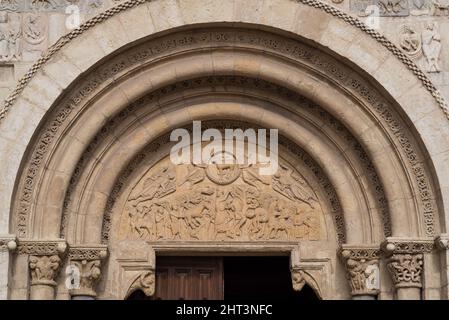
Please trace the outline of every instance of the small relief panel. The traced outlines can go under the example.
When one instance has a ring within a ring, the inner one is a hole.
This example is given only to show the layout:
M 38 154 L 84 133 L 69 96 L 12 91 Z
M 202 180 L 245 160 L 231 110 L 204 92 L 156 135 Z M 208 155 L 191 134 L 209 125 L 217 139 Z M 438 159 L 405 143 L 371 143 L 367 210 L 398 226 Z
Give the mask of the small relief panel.
M 9 13 L 5 11 L 0 12 L 0 62 L 12 62 L 17 61 L 21 59 L 21 26 L 20 15 Z
M 194 240 L 217 241 L 279 240 L 290 241 L 302 239 L 307 240 L 323 239 L 323 215 L 321 207 L 314 192 L 303 176 L 287 163 L 281 162 L 278 172 L 272 176 L 261 176 L 258 169 L 254 166 L 210 164 L 205 166 L 187 165 L 173 165 L 168 158 L 151 168 L 132 190 L 128 197 L 121 217 L 119 239 L 142 239 L 154 241 L 163 240 Z
M 377 14 L 384 17 L 404 16 L 408 16 L 410 13 L 410 8 L 408 0 L 351 0 L 350 4 L 350 8 L 351 12 L 364 17 L 373 14 Z M 373 8 L 377 8 L 377 10 L 373 10 Z
M 46 15 L 33 13 L 25 13 L 23 17 L 22 27 L 24 55 L 27 60 L 31 60 L 39 56 L 48 46 L 48 18 Z M 35 57 L 28 57 L 29 55 L 33 55 L 34 52 Z

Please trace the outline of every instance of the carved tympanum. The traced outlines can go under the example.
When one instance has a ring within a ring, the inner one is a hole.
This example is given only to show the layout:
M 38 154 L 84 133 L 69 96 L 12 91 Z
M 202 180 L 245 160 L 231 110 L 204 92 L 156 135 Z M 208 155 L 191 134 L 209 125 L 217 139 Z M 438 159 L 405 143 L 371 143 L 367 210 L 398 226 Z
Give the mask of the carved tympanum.
M 153 240 L 209 240 L 228 241 L 237 240 L 241 241 L 252 240 L 287 240 L 304 239 L 315 240 L 321 238 L 321 208 L 313 191 L 301 174 L 287 164 L 281 164 L 277 174 L 273 176 L 261 176 L 255 166 L 218 166 L 214 164 L 206 166 L 184 165 L 174 166 L 167 158 L 149 170 L 131 192 L 126 203 L 122 223 L 122 238 Z

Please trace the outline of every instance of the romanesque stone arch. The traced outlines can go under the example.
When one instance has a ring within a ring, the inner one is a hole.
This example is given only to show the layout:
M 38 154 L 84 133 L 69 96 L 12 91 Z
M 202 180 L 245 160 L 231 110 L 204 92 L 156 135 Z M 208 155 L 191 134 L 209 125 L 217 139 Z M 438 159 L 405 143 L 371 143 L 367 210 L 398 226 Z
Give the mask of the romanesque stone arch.
M 385 265 L 391 271 L 399 298 L 420 297 L 423 276 L 427 278 L 423 292 L 428 296 L 446 280 L 428 276 L 432 269 L 442 268 L 431 261 L 434 238 L 445 232 L 447 200 L 442 196 L 448 174 L 445 161 L 449 130 L 446 105 L 428 79 L 389 42 L 354 19 L 318 1 L 272 1 L 291 14 L 279 19 L 274 9 L 267 7 L 254 15 L 248 2 L 239 2 L 238 10 L 229 4 L 193 2 L 184 8 L 173 1 L 128 1 L 106 12 L 60 40 L 27 75 L 7 102 L 2 114 L 0 147 L 9 151 L 4 154 L 1 212 L 5 212 L 3 232 L 17 234 L 20 254 L 11 268 L 27 268 L 29 256 L 34 257 L 30 268 L 54 268 L 47 275 L 55 276 L 65 249 L 60 243 L 67 241 L 70 263 L 82 262 L 86 286 L 92 290 L 99 277 L 92 277 L 89 272 L 98 273 L 107 247 L 110 253 L 107 272 L 100 282 L 101 298 L 121 298 L 129 289 L 113 285 L 135 282 L 154 271 L 154 252 L 175 250 L 166 237 L 120 237 L 121 206 L 139 196 L 131 194 L 140 180 L 165 178 L 168 168 L 150 169 L 167 154 L 167 133 L 196 119 L 226 126 L 237 120 L 253 126 L 280 128 L 288 170 L 292 171 L 291 161 L 299 161 L 297 174 L 314 187 L 315 196 L 323 206 L 322 225 L 326 225 L 326 236 L 270 239 L 262 237 L 267 251 L 294 252 L 292 270 L 308 275 L 322 298 L 350 296 L 348 285 L 341 280 L 347 268 L 353 296 L 392 296 Z M 53 296 L 54 279 L 43 279 L 34 271 L 31 284 L 33 298 Z M 10 293 L 16 297 L 26 297 L 27 278 L 12 280 Z M 207 245 L 197 246 L 191 233 L 185 250 L 213 250 L 216 238 L 206 237 Z M 357 280 L 369 269 L 381 285 L 370 286 Z M 224 251 L 242 250 L 242 237 L 221 246 Z M 400 267 L 404 260 L 417 262 L 414 270 L 403 271 Z M 326 248 L 322 256 L 307 255 L 323 242 Z M 70 294 L 59 281 L 57 293 L 62 297 Z M 256 242 L 245 245 L 247 251 L 260 250 Z M 413 272 L 412 280 L 401 279 L 401 272 Z M 338 260 L 335 253 L 342 247 L 343 265 Z M 381 245 L 388 259 L 379 261 Z M 150 247 L 138 240 L 152 240 Z M 429 268 L 422 270 L 423 260 Z M 71 295 L 91 295 L 84 292 Z

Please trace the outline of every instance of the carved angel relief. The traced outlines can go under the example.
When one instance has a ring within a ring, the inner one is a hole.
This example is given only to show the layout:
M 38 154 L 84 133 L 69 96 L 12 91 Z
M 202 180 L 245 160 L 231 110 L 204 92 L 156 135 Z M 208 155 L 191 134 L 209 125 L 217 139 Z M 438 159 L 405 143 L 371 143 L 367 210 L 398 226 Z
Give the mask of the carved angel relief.
M 273 176 L 261 176 L 255 166 L 225 165 L 212 164 L 206 166 L 184 165 L 175 166 L 166 158 L 148 171 L 131 192 L 126 203 L 122 219 L 121 231 L 122 238 L 143 239 L 152 241 L 171 240 L 238 241 L 259 240 L 295 240 L 299 239 L 316 240 L 322 238 L 321 219 L 322 215 L 321 208 L 315 195 L 308 183 L 297 171 L 288 165 L 281 164 L 277 174 Z

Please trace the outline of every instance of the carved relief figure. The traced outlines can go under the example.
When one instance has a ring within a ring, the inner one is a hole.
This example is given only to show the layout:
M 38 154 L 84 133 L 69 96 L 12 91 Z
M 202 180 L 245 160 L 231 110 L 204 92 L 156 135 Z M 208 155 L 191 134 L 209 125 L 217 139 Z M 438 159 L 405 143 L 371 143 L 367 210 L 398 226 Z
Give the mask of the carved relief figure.
M 6 62 L 19 60 L 21 58 L 20 47 L 20 36 L 21 32 L 20 25 L 17 21 L 12 21 L 9 16 L 7 12 L 0 12 L 0 61 L 6 61 Z
M 26 42 L 32 45 L 37 45 L 42 43 L 46 39 L 47 35 L 47 24 L 42 15 L 31 13 L 24 16 L 23 31 L 24 38 Z
M 19 0 L 0 0 L 0 11 L 11 11 L 15 12 L 18 11 L 19 7 L 20 7 Z
M 234 168 L 223 168 L 211 163 L 212 168 L 189 165 L 173 166 L 166 161 L 156 169 L 151 169 L 132 191 L 125 207 L 124 222 L 127 226 L 126 237 L 157 241 L 162 240 L 216 240 L 221 241 L 244 240 L 283 240 L 304 239 L 315 240 L 321 237 L 320 220 L 321 210 L 315 195 L 309 185 L 301 175 L 288 165 L 282 164 L 282 169 L 275 177 L 259 176 L 257 168 L 238 166 Z
M 419 57 L 421 53 L 422 44 L 421 43 L 421 38 L 414 28 L 408 25 L 404 25 L 400 28 L 399 37 L 399 44 L 401 49 L 407 53 L 410 57 L 415 58 Z
M 140 192 L 136 197 L 131 199 L 137 205 L 142 202 L 144 202 L 156 198 L 160 198 L 173 192 L 176 190 L 175 179 L 174 172 L 167 167 L 163 167 L 160 171 L 146 179 L 143 184 L 143 188 Z
M 422 40 L 423 52 L 427 62 L 427 72 L 431 73 L 436 72 L 440 72 L 441 70 L 439 66 L 439 59 L 441 51 L 441 37 L 438 31 L 435 23 L 428 23 L 425 29 L 422 34 Z
M 409 4 L 407 0 L 377 0 L 377 4 L 380 10 L 380 15 L 383 16 L 405 16 L 409 15 Z

